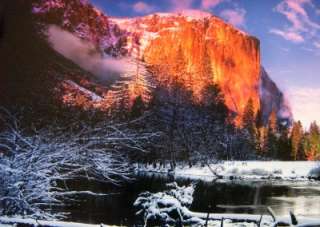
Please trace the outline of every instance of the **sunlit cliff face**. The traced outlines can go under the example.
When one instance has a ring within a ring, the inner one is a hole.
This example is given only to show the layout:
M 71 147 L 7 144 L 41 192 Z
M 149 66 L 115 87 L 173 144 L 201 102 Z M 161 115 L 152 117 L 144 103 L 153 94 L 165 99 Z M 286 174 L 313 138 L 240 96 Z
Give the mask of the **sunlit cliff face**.
M 240 123 L 239 120 L 250 97 L 253 100 L 255 111 L 259 110 L 260 104 L 259 86 L 260 76 L 260 58 L 259 41 L 255 38 L 248 35 L 234 28 L 230 25 L 217 18 L 212 16 L 194 19 L 192 16 L 174 15 L 155 15 L 137 19 L 133 21 L 128 21 L 120 23 L 120 27 L 130 30 L 141 39 L 139 42 L 144 45 L 144 59 L 148 64 L 155 65 L 159 65 L 176 61 L 176 53 L 180 47 L 187 64 L 187 69 L 193 76 L 194 88 L 198 90 L 205 85 L 203 78 L 199 78 L 197 73 L 200 69 L 203 62 L 201 59 L 206 50 L 211 62 L 212 71 L 211 80 L 217 83 L 224 93 L 226 104 L 231 111 L 239 114 L 237 122 Z M 197 91 L 193 94 L 198 95 Z

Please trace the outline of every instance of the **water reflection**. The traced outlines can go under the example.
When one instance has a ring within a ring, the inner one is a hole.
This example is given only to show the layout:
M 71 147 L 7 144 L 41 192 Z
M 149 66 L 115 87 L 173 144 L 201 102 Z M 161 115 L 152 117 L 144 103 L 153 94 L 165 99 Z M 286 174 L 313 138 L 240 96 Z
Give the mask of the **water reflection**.
M 218 182 L 210 183 L 198 182 L 194 196 L 194 201 L 192 205 L 191 210 L 199 212 L 222 213 L 227 212 L 260 214 L 265 213 L 265 206 L 270 206 L 278 216 L 288 215 L 291 209 L 295 214 L 307 217 L 320 217 L 320 183 L 315 183 L 311 185 L 298 183 L 296 184 L 291 183 L 289 184 L 283 183 L 280 185 L 275 182 L 240 182 L 230 181 L 228 182 Z M 108 197 L 96 197 L 84 196 L 76 203 L 69 206 L 63 210 L 71 213 L 67 220 L 88 223 L 103 223 L 107 224 L 131 226 L 137 222 L 132 204 L 140 193 L 146 191 L 157 192 L 165 190 L 165 184 L 172 180 L 164 177 L 141 177 L 140 179 L 118 188 L 103 187 L 102 185 L 96 185 L 92 182 L 85 183 L 81 182 L 81 189 L 97 190 L 100 192 L 118 192 Z M 178 184 L 188 184 L 192 181 L 185 181 L 179 180 Z M 78 183 L 74 183 L 72 188 L 77 187 Z M 252 205 L 259 206 L 253 208 Z M 234 208 L 235 205 L 240 207 Z
M 272 196 L 267 200 L 266 204 L 272 207 L 275 211 L 277 213 L 281 215 L 286 215 L 289 209 L 297 215 L 309 217 L 320 217 L 320 187 L 290 187 L 288 191 L 287 195 L 277 196 L 278 195 Z
M 271 207 L 278 216 L 288 216 L 290 211 L 294 212 L 297 215 L 307 217 L 320 217 L 320 184 L 310 185 L 301 186 L 301 182 L 298 186 L 292 183 L 278 185 L 273 182 L 248 182 L 244 184 L 239 182 L 235 183 L 229 182 L 230 183 L 199 184 L 195 195 L 195 200 L 193 205 L 193 209 L 205 212 L 217 212 L 222 213 L 226 212 L 239 213 L 262 214 L 266 212 L 266 207 Z

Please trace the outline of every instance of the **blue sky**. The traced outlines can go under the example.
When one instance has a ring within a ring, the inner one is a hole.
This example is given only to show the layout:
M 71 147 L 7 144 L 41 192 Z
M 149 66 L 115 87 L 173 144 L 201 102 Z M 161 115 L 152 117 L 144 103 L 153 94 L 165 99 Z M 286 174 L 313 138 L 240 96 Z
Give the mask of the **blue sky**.
M 271 76 L 285 93 L 292 107 L 295 118 L 303 121 L 306 127 L 312 119 L 320 122 L 320 0 L 90 0 L 95 6 L 104 11 L 107 15 L 118 17 L 128 17 L 141 16 L 156 12 L 172 12 L 187 9 L 197 9 L 211 12 L 213 14 L 221 17 L 225 20 L 239 28 L 259 38 L 261 42 L 261 47 L 262 63 Z

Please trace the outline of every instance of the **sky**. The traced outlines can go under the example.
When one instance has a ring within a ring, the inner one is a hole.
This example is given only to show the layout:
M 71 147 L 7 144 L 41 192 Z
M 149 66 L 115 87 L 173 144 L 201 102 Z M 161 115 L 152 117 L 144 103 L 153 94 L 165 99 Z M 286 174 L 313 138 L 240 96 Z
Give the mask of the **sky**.
M 226 21 L 254 36 L 260 39 L 261 43 L 261 52 L 262 64 L 271 77 L 277 84 L 285 94 L 292 108 L 295 120 L 301 120 L 306 128 L 314 119 L 320 123 L 320 0 L 90 0 L 95 6 L 110 16 L 119 17 L 131 17 L 147 15 L 156 12 L 176 12 L 188 9 L 194 9 L 206 11 L 222 18 Z

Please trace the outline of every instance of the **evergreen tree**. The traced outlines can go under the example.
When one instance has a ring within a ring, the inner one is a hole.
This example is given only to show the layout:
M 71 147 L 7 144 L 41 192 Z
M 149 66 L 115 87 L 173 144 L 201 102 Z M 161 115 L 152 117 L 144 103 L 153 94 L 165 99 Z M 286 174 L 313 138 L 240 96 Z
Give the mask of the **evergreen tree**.
M 278 146 L 277 142 L 278 142 L 276 135 L 274 134 L 270 128 L 267 128 L 267 131 L 265 143 L 265 152 L 268 157 L 277 158 L 278 158 Z
M 265 137 L 267 133 L 266 132 L 266 127 L 264 126 L 263 117 L 263 112 L 260 107 L 256 115 L 256 119 L 255 124 L 257 132 L 256 133 L 257 136 L 258 150 L 261 153 L 263 153 L 263 151 L 265 144 Z
M 200 104 L 202 109 L 212 116 L 215 120 L 221 122 L 221 123 L 225 123 L 228 117 L 228 108 L 226 107 L 223 95 L 218 85 L 214 84 L 209 84 L 203 88 L 201 96 L 203 97 L 201 102 Z
M 310 126 L 309 133 L 306 135 L 305 136 L 304 146 L 305 150 L 305 155 L 308 160 L 315 160 L 319 159 L 320 155 L 320 131 L 319 127 L 316 122 L 312 122 Z
M 278 126 L 277 113 L 275 109 L 274 108 L 269 117 L 268 123 L 268 127 L 271 132 L 275 135 L 278 133 Z
M 255 123 L 256 124 L 256 128 L 259 129 L 263 127 L 264 127 L 263 114 L 263 112 L 261 108 L 260 107 L 258 111 L 257 111 Z
M 133 102 L 131 109 L 131 114 L 130 114 L 132 119 L 134 119 L 140 117 L 143 113 L 145 109 L 145 105 L 141 96 L 138 96 Z
M 297 160 L 301 158 L 301 153 L 302 148 L 303 130 L 302 125 L 300 121 L 296 122 L 294 122 L 293 125 L 291 135 L 291 147 L 292 145 L 291 153 L 291 157 L 293 160 Z
M 256 131 L 257 133 L 256 124 L 256 119 L 254 109 L 253 100 L 250 98 L 247 103 L 246 108 L 245 106 L 242 122 L 242 128 L 248 133 L 249 137 L 249 138 L 254 145 L 256 142 Z
M 266 135 L 265 144 L 265 152 L 267 156 L 274 158 L 279 158 L 278 149 L 279 149 L 278 144 L 278 132 L 277 115 L 275 110 L 273 110 L 269 117 Z
M 281 132 L 280 136 L 278 140 L 278 157 L 282 160 L 291 160 L 291 148 L 292 150 L 291 144 L 291 140 L 289 137 L 289 131 L 288 127 L 286 130 L 285 128 L 281 130 Z
M 145 62 L 144 62 L 139 59 L 138 58 L 135 62 L 136 66 L 136 71 L 135 69 L 134 75 L 130 80 L 130 96 L 134 98 L 134 99 L 141 95 L 141 98 L 145 105 L 146 104 L 151 100 L 151 94 L 153 87 L 151 76 L 149 72 L 146 68 Z

